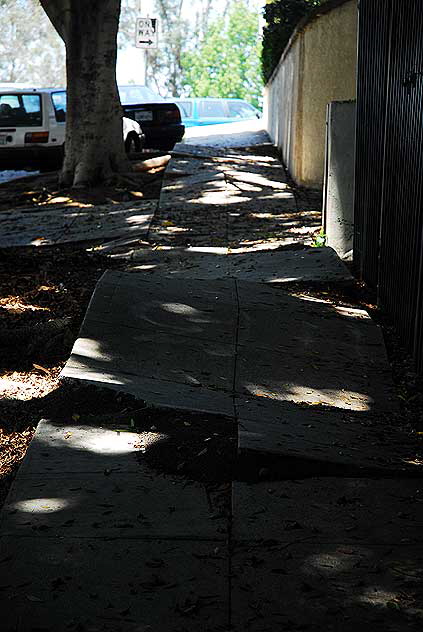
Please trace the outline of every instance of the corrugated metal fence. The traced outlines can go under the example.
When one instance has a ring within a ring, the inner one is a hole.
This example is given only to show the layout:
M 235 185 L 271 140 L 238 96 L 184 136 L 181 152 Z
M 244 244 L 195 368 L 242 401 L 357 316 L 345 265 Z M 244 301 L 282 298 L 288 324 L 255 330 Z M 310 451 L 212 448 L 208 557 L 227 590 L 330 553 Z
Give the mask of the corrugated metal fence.
M 414 355 L 419 371 L 423 371 L 422 296 L 423 266 L 423 0 L 359 0 L 359 52 L 358 63 L 356 165 L 354 260 L 359 276 L 378 291 L 379 304 L 391 317 L 405 344 Z

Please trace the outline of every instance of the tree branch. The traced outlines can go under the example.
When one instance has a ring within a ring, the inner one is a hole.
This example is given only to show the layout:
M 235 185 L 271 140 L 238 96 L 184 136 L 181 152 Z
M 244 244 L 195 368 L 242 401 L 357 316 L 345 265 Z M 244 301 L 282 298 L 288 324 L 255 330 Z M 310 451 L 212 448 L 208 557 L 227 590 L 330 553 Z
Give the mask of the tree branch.
M 65 35 L 68 24 L 71 8 L 69 4 L 69 0 L 39 0 L 41 5 L 60 37 L 65 41 Z

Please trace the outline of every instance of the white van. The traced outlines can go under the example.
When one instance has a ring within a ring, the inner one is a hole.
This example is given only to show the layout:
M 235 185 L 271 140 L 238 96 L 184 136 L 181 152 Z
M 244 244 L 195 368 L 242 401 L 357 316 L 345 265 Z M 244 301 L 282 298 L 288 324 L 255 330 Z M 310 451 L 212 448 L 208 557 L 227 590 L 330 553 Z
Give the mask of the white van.
M 65 137 L 66 103 L 66 91 L 62 89 L 17 89 L 13 88 L 9 89 L 2 87 L 0 91 L 0 168 L 6 169 L 21 167 L 56 168 L 63 156 Z M 126 151 L 138 151 L 142 148 L 144 141 L 144 136 L 138 122 L 123 117 L 123 132 Z

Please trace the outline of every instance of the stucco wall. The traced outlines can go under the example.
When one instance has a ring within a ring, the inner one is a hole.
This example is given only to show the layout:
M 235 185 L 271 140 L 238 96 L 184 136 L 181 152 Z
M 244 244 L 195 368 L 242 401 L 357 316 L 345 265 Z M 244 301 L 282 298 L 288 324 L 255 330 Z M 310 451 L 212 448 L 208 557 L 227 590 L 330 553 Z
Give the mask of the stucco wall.
M 299 27 L 282 55 L 281 60 L 265 89 L 265 115 L 269 134 L 274 143 L 281 149 L 283 157 L 293 178 L 297 183 L 308 186 L 321 187 L 323 181 L 325 146 L 325 121 L 327 104 L 334 100 L 351 100 L 355 98 L 356 87 L 357 27 L 357 0 L 335 1 L 329 0 L 323 11 L 314 13 L 309 21 Z
M 296 41 L 287 53 L 284 63 L 280 68 L 277 79 L 273 84 L 265 88 L 265 118 L 268 132 L 274 143 L 279 147 L 283 147 L 284 158 L 287 164 L 292 164 L 295 160 L 295 151 L 299 150 L 295 142 L 297 121 L 298 99 L 298 77 L 300 58 L 299 41 Z

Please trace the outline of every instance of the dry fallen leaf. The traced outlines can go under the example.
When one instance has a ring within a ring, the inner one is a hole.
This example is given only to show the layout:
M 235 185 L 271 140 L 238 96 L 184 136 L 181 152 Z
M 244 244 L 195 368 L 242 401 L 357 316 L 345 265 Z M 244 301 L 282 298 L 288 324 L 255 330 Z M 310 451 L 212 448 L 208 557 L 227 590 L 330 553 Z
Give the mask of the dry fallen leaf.
M 32 602 L 42 602 L 43 600 L 35 596 L 31 595 L 26 595 L 27 599 Z
M 41 371 L 47 374 L 49 374 L 49 370 L 43 367 L 42 366 L 35 363 L 33 363 L 33 367 L 36 369 Z

